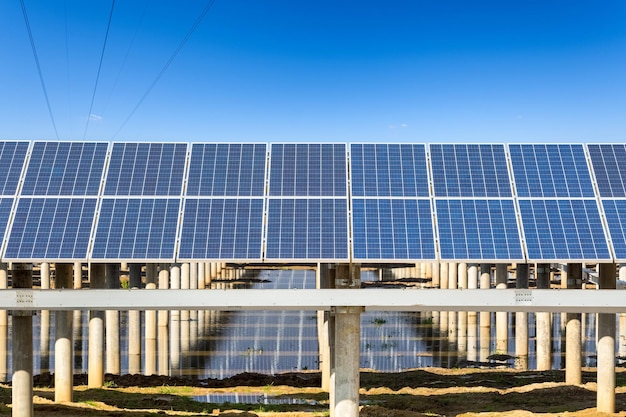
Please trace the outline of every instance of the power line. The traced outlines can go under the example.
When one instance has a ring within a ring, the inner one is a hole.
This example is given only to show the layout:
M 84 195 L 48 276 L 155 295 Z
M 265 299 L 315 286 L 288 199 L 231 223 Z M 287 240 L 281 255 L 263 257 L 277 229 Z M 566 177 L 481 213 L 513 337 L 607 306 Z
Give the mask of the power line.
M 37 52 L 36 51 L 34 40 L 25 5 L 24 0 L 20 0 L 24 19 L 27 30 L 29 36 L 31 47 L 33 53 L 37 68 L 39 77 L 41 83 L 47 106 L 57 140 L 59 140 L 59 137 L 55 121 L 51 107 L 42 72 Z
M 94 102 L 98 84 L 104 56 L 108 37 L 113 14 L 115 4 L 115 0 L 112 0 L 112 6 L 110 11 L 109 18 L 106 31 L 102 49 L 95 83 L 93 91 L 90 105 L 84 132 L 83 136 L 83 140 L 85 140 L 91 117 Z
M 171 55 L 155 78 L 128 116 L 121 125 L 119 129 L 115 133 L 112 138 L 114 140 L 143 102 L 157 83 L 167 70 L 171 64 L 203 19 L 215 2 L 215 0 L 209 0 L 204 8 L 188 32 Z

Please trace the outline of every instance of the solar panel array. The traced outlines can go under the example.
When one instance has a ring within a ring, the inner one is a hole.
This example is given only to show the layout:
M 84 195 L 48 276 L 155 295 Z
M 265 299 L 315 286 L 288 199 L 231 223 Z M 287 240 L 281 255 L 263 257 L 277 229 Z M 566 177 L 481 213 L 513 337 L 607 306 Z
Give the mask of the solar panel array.
M 132 143 L 28 141 L 0 141 L 0 230 L 3 234 L 1 261 L 30 261 L 158 262 L 204 260 L 247 262 L 344 262 L 381 263 L 429 261 L 506 262 L 626 262 L 626 145 L 622 144 L 475 144 L 322 144 Z

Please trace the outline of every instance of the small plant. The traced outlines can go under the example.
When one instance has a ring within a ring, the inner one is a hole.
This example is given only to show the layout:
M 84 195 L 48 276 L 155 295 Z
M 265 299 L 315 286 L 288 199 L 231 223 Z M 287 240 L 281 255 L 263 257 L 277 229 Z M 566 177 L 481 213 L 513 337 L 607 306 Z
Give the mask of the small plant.
M 378 327 L 379 327 L 385 324 L 386 322 L 387 321 L 383 318 L 376 318 L 372 320 L 372 324 L 373 324 Z

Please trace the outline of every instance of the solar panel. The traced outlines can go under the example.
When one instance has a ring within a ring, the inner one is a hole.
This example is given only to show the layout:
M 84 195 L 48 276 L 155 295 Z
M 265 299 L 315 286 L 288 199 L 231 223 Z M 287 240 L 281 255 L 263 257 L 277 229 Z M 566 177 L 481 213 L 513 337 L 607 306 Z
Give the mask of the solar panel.
M 435 260 L 435 246 L 431 206 L 429 199 L 353 199 L 352 206 L 353 238 L 353 259 L 358 260 Z
M 610 260 L 611 258 L 604 230 L 596 201 L 589 199 L 547 199 L 528 200 L 520 199 L 519 203 L 528 256 L 528 261 L 571 260 Z
M 104 195 L 109 196 L 181 196 L 186 163 L 187 144 L 183 143 L 114 143 L 111 155 L 105 187 Z
M 31 198 L 21 197 L 18 202 L 7 245 L 3 259 L 12 260 L 86 260 L 92 226 L 94 221 L 97 198 Z
M 363 196 L 384 197 L 428 197 L 430 193 L 425 148 L 423 144 L 351 144 L 350 164 L 352 195 L 359 197 Z
M 609 232 L 611 237 L 611 241 L 616 259 L 618 262 L 626 260 L 626 200 L 614 200 L 602 200 L 602 204 L 607 222 Z
M 16 194 L 17 189 L 29 146 L 28 142 L 7 141 L 9 142 L 0 142 L 0 195 L 8 195 L 12 196 Z
M 50 142 L 49 142 L 35 142 L 33 147 L 21 192 L 21 195 L 34 196 L 94 196 L 99 194 L 100 186 L 108 147 L 107 143 Z
M 626 145 L 622 144 L 614 144 L 612 145 L 607 144 L 603 145 L 588 145 L 588 148 L 596 180 L 601 197 L 626 197 Z
M 579 145 L 554 144 L 554 145 L 536 144 L 538 145 L 509 145 L 511 160 L 518 196 L 523 197 L 594 197 L 594 192 L 583 146 Z
M 501 260 L 518 261 L 524 259 L 515 211 L 514 202 L 508 199 L 498 200 L 474 200 L 458 199 L 454 200 L 438 199 L 436 203 L 437 220 L 440 250 L 440 256 L 442 260 Z
M 248 199 L 228 199 L 216 198 L 208 199 L 186 198 L 180 240 L 180 248 L 177 258 L 189 260 L 195 259 L 238 260 L 247 260 L 262 261 L 263 220 L 264 212 L 264 199 L 260 198 Z
M 444 144 L 432 144 L 430 149 L 433 183 L 435 196 L 442 197 L 508 197 L 512 195 L 504 145 Z
M 11 214 L 15 198 L 0 198 L 0 235 L 3 239 L 6 234 L 8 224 Z
M 141 260 L 173 260 L 176 240 L 178 216 L 180 211 L 180 199 L 174 198 L 104 198 L 102 202 L 91 255 L 90 259 L 99 259 L 114 260 L 118 259 Z
M 269 192 L 270 196 L 310 196 L 314 197 L 325 196 L 347 196 L 347 182 L 346 149 L 345 144 L 273 144 L 271 150 L 271 158 Z
M 348 260 L 348 219 L 347 200 L 330 198 L 310 198 L 308 199 L 270 199 L 268 208 L 266 246 L 265 259 L 298 260 L 310 260 L 316 262 L 320 260 Z
M 192 147 L 187 189 L 187 196 L 263 196 L 265 188 L 265 172 L 267 153 L 265 144 L 193 144 Z

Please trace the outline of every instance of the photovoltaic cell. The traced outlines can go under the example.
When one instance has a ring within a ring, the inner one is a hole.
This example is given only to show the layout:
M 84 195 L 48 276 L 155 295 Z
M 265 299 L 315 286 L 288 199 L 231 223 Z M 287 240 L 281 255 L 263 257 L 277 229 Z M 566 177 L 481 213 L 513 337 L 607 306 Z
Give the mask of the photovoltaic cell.
M 516 217 L 513 200 L 450 200 L 438 199 L 436 205 L 437 219 L 441 259 L 450 260 L 519 260 L 524 259 Z
M 10 217 L 14 202 L 14 198 L 0 198 L 0 236 L 4 237 L 6 234 L 7 227 Z
M 104 196 L 181 196 L 186 160 L 187 144 L 183 143 L 114 143 L 111 155 L 105 187 Z
M 271 196 L 310 196 L 314 197 L 323 196 L 347 196 L 347 180 L 346 151 L 345 144 L 273 144 L 271 150 L 271 159 L 269 192 Z
M 125 259 L 134 260 L 138 259 L 165 260 L 173 260 L 176 241 L 178 217 L 180 209 L 180 198 L 106 198 L 102 201 L 91 258 L 95 259 Z
M 353 258 L 360 260 L 422 260 L 435 259 L 435 247 L 431 206 L 429 199 L 353 199 L 352 210 L 353 232 Z
M 622 144 L 588 145 L 588 148 L 596 180 L 601 197 L 626 197 L 626 145 Z
M 494 145 L 432 144 L 430 148 L 434 192 L 436 197 L 510 197 L 512 194 L 504 145 Z
M 529 260 L 610 260 L 610 255 L 606 238 L 596 201 L 583 199 L 535 200 L 526 200 L 520 199 L 519 204 Z
M 0 142 L 0 195 L 15 195 L 17 189 L 29 146 L 28 142 L 7 141 L 9 142 Z
M 179 253 L 177 257 L 181 259 L 219 259 L 248 260 L 261 261 L 264 202 L 263 198 L 249 199 L 228 199 L 216 198 L 206 199 L 188 198 L 185 202 Z
M 626 260 L 626 200 L 603 200 L 602 203 L 607 222 L 610 235 L 616 258 L 620 260 Z
M 403 145 L 389 144 L 352 144 L 350 154 L 352 195 L 358 197 L 364 196 L 381 197 L 429 197 L 429 184 L 425 148 L 423 144 L 407 144 Z
M 590 174 L 582 145 L 571 145 L 561 144 L 547 145 L 543 144 L 529 145 L 509 145 L 517 193 L 519 197 L 594 197 L 594 192 Z
M 266 151 L 266 144 L 193 144 L 188 178 L 187 195 L 192 196 L 264 196 L 265 183 Z
M 267 219 L 266 258 L 272 259 L 329 260 L 347 260 L 349 256 L 348 249 L 347 199 L 311 199 L 270 199 Z
M 33 148 L 20 195 L 35 196 L 94 196 L 99 194 L 104 165 L 108 148 L 108 143 L 49 142 L 35 142 Z
M 92 226 L 94 221 L 97 199 L 93 198 L 23 198 L 19 199 L 6 250 L 3 258 L 14 260 L 50 260 L 63 259 L 70 260 L 74 259 L 79 260 L 86 259 Z

